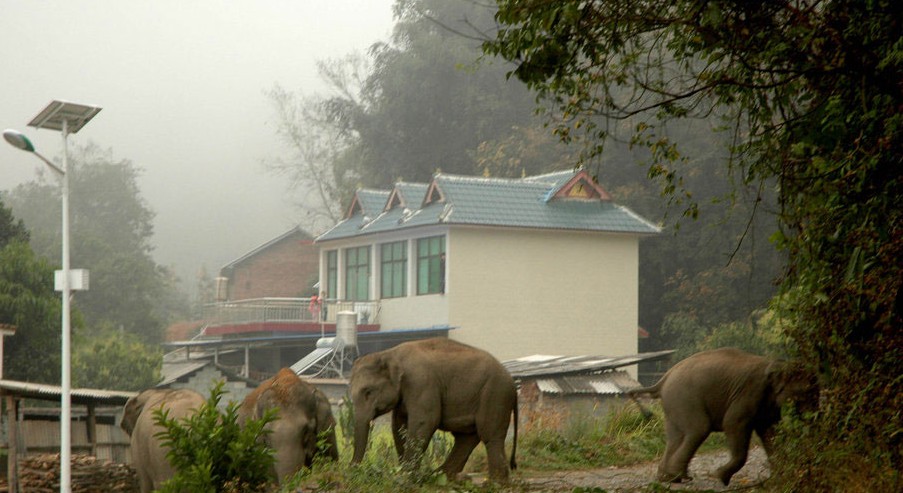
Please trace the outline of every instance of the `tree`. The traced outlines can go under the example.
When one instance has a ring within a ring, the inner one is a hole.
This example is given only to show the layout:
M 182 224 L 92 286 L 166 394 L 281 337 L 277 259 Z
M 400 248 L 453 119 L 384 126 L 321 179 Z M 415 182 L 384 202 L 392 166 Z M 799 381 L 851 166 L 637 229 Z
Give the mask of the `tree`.
M 157 347 L 145 344 L 134 335 L 109 328 L 84 336 L 73 344 L 72 365 L 73 385 L 77 387 L 131 391 L 140 391 L 154 386 L 160 382 L 160 371 L 162 364 L 162 355 Z
M 687 1 L 499 1 L 497 37 L 484 45 L 485 51 L 517 63 L 511 74 L 559 106 L 558 135 L 569 141 L 583 141 L 585 160 L 599 156 L 617 121 L 631 123 L 631 143 L 649 149 L 649 176 L 660 178 L 666 193 L 681 197 L 681 152 L 660 124 L 696 117 L 721 118 L 732 139 L 732 153 L 725 163 L 743 184 L 774 184 L 778 191 L 781 232 L 774 240 L 790 255 L 782 284 L 789 304 L 787 330 L 803 359 L 821 372 L 825 386 L 824 406 L 804 432 L 797 449 L 822 453 L 821 461 L 801 452 L 783 462 L 791 472 L 781 478 L 800 487 L 828 487 L 818 481 L 840 474 L 865 481 L 875 490 L 888 487 L 903 456 L 898 411 L 903 403 L 898 391 L 903 359 L 903 238 L 903 106 L 903 29 L 897 4 L 889 0 L 800 0 L 784 2 Z M 864 461 L 845 461 L 848 457 L 865 457 Z
M 0 199 L 0 247 L 4 247 L 11 242 L 16 241 L 28 242 L 29 235 L 23 221 L 14 217 L 11 210 Z
M 319 63 L 319 75 L 329 86 L 329 94 L 318 96 L 292 95 L 277 87 L 270 95 L 277 111 L 277 132 L 295 152 L 291 159 L 271 166 L 311 193 L 320 218 L 329 219 L 332 226 L 357 187 L 391 187 L 396 181 L 427 182 L 438 169 L 446 173 L 473 174 L 476 149 L 484 142 L 503 142 L 517 127 L 528 128 L 532 122 L 533 99 L 520 82 L 504 80 L 504 67 L 488 64 L 477 71 L 474 61 L 480 53 L 478 37 L 493 24 L 492 10 L 473 2 L 450 2 L 439 0 L 400 0 L 395 4 L 396 25 L 391 42 L 377 43 L 369 51 L 369 60 L 357 55 Z
M 16 325 L 16 334 L 4 341 L 4 378 L 15 380 L 57 384 L 60 378 L 61 316 L 61 299 L 53 290 L 53 268 L 44 260 L 35 256 L 28 244 L 23 241 L 14 241 L 0 248 L 0 323 Z M 72 317 L 73 326 L 79 326 L 79 317 Z
M 69 168 L 71 193 L 70 204 L 71 250 L 72 266 L 90 270 L 90 289 L 76 294 L 73 305 L 82 312 L 88 325 L 100 327 L 105 324 L 137 335 L 147 342 L 156 343 L 161 339 L 163 326 L 168 317 L 160 301 L 171 299 L 170 293 L 174 286 L 168 282 L 169 273 L 155 263 L 152 257 L 153 214 L 141 196 L 137 181 L 140 171 L 129 160 L 115 160 L 111 151 L 90 144 L 85 147 L 77 147 L 70 152 Z M 32 246 L 36 253 L 50 259 L 57 259 L 60 250 L 59 201 L 51 199 L 59 193 L 57 185 L 41 180 L 20 185 L 8 195 L 13 209 L 30 229 Z

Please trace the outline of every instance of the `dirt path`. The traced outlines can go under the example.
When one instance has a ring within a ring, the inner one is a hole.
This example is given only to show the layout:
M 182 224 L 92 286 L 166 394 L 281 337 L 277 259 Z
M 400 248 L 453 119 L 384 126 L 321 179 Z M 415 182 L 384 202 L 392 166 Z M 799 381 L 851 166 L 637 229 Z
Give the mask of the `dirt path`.
M 544 473 L 540 472 L 522 471 L 517 474 L 519 481 L 527 486 L 527 490 L 553 493 L 570 492 L 579 487 L 588 489 L 597 488 L 610 493 L 621 492 L 650 491 L 646 489 L 653 481 L 658 463 L 645 463 L 626 467 L 613 467 L 601 469 Z M 732 479 L 730 486 L 726 488 L 716 479 L 708 476 L 727 460 L 727 451 L 699 455 L 690 463 L 690 474 L 695 480 L 682 484 L 664 485 L 672 491 L 729 491 L 748 488 L 765 480 L 769 474 L 764 450 L 759 447 L 751 449 L 746 465 Z

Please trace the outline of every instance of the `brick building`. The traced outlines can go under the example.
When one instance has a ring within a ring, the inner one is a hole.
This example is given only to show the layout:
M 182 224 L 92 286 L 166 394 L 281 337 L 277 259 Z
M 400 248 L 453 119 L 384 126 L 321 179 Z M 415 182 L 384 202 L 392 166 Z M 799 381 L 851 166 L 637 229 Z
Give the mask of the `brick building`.
M 217 297 L 219 301 L 282 297 L 289 298 L 307 297 L 315 293 L 313 286 L 318 280 L 318 264 L 319 260 L 318 247 L 313 244 L 313 237 L 299 227 L 295 227 L 285 233 L 271 240 L 224 266 L 220 272 L 220 278 L 217 282 Z

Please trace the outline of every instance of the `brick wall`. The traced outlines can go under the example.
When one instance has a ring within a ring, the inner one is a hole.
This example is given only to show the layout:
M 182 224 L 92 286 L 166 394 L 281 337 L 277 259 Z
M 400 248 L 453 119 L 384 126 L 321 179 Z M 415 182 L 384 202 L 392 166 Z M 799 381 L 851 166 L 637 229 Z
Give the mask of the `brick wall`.
M 262 250 L 234 266 L 230 275 L 228 296 L 230 300 L 237 300 L 270 297 L 306 297 L 315 293 L 311 286 L 318 280 L 318 249 L 310 239 L 302 238 L 302 234 L 293 235 Z

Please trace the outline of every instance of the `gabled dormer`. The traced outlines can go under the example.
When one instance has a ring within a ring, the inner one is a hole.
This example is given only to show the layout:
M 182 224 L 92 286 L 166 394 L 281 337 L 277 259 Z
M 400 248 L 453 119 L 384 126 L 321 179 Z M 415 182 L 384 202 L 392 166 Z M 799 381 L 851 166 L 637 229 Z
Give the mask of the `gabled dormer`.
M 345 215 L 345 219 L 349 219 L 359 214 L 366 217 L 374 218 L 382 212 L 387 199 L 389 195 L 389 191 L 366 189 L 358 189 L 353 196 L 351 203 Z
M 438 180 L 437 179 L 439 175 L 436 175 L 429 185 L 427 192 L 424 198 L 423 205 L 421 206 L 425 207 L 430 204 L 437 203 L 445 202 L 445 196 L 438 184 Z
M 546 203 L 553 200 L 572 200 L 603 201 L 607 202 L 612 200 L 611 196 L 607 193 L 585 169 L 580 169 L 572 178 L 556 189 L 552 189 L 546 199 Z
M 397 182 L 391 192 L 385 206 L 384 211 L 389 211 L 398 207 L 405 209 L 414 210 L 419 208 L 429 185 L 421 183 L 413 183 Z

